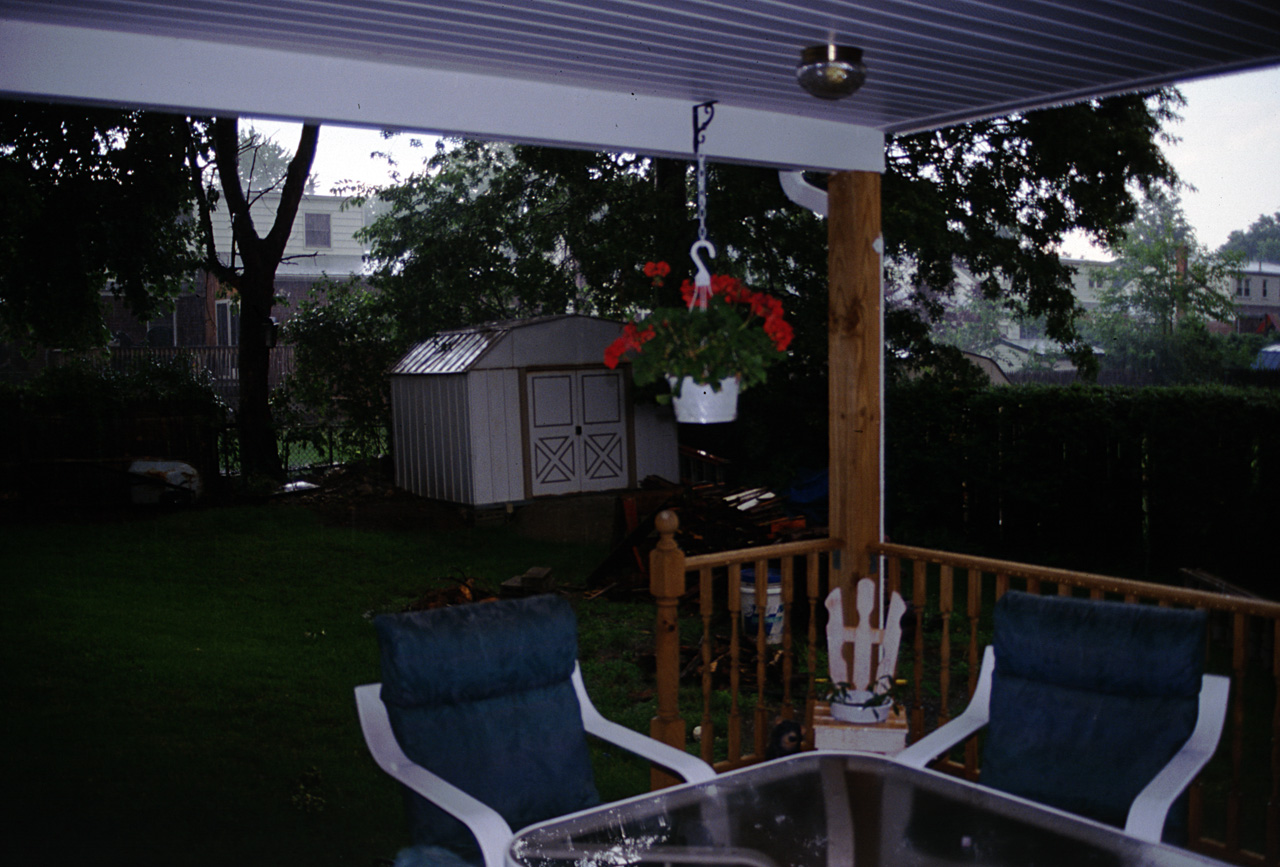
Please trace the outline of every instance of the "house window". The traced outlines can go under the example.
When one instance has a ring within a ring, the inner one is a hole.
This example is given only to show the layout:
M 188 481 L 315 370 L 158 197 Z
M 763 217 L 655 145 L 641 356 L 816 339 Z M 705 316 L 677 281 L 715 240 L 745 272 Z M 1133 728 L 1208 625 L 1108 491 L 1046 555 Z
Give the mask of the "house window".
M 176 310 L 167 316 L 148 321 L 146 336 L 146 345 L 150 347 L 169 347 L 176 346 Z
M 217 345 L 222 346 L 238 346 L 239 330 L 239 318 L 238 305 L 228 299 L 223 299 L 216 302 Z
M 326 213 L 305 213 L 305 245 L 309 247 L 331 247 L 330 220 L 330 215 Z

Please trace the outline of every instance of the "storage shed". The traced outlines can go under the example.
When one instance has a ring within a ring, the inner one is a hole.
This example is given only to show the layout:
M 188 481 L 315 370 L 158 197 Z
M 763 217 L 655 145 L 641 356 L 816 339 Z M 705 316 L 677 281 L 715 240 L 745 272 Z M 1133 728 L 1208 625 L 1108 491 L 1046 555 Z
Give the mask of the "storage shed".
M 622 367 L 612 371 L 602 364 L 604 348 L 621 333 L 621 323 L 587 316 L 563 315 L 489 324 L 442 333 L 410 350 L 391 372 L 391 388 L 396 484 L 424 497 L 477 506 L 521 501 L 541 496 L 625 489 L 650 476 L 678 480 L 677 425 L 670 409 L 647 400 L 638 404 L 631 399 L 629 373 Z

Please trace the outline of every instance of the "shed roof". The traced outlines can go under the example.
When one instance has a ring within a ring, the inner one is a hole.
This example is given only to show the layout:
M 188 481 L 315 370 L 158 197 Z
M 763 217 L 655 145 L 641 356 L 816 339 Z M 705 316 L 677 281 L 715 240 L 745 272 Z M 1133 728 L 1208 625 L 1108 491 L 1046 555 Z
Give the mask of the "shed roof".
M 412 348 L 392 369 L 392 375 L 457 374 L 479 368 L 524 367 L 533 364 L 568 364 L 601 363 L 604 346 L 621 330 L 621 323 L 610 320 L 572 314 L 565 314 L 495 322 L 442 332 Z

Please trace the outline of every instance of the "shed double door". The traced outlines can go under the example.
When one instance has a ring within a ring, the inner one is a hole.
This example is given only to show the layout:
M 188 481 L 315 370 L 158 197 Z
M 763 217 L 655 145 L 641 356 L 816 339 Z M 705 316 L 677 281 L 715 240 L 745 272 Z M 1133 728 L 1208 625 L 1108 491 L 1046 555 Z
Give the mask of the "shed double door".
M 622 373 L 618 371 L 589 369 L 530 372 L 526 379 L 529 427 L 531 496 L 608 490 L 626 487 L 629 483 L 627 430 Z

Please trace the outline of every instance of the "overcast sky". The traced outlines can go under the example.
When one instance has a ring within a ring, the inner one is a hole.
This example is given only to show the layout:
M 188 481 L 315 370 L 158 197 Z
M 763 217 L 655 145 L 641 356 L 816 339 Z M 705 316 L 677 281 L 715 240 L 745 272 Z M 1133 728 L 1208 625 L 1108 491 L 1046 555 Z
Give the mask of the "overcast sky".
M 1182 121 L 1171 131 L 1183 140 L 1166 153 L 1184 180 L 1197 189 L 1182 193 L 1184 210 L 1200 241 L 1212 250 L 1223 244 L 1232 230 L 1248 228 L 1260 215 L 1280 212 L 1280 67 L 1267 70 L 1188 83 L 1181 88 L 1187 99 Z M 323 126 L 313 170 L 317 177 L 317 190 L 326 193 L 339 181 L 351 179 L 374 183 L 387 182 L 387 162 L 368 156 L 374 150 L 390 151 L 399 160 L 401 172 L 413 171 L 433 150 L 433 140 L 426 140 L 423 148 L 411 148 L 407 134 L 384 141 L 376 131 Z M 258 121 L 256 127 L 292 151 L 296 144 L 297 126 Z M 1099 256 L 1078 238 L 1068 243 L 1065 253 L 1080 256 Z

